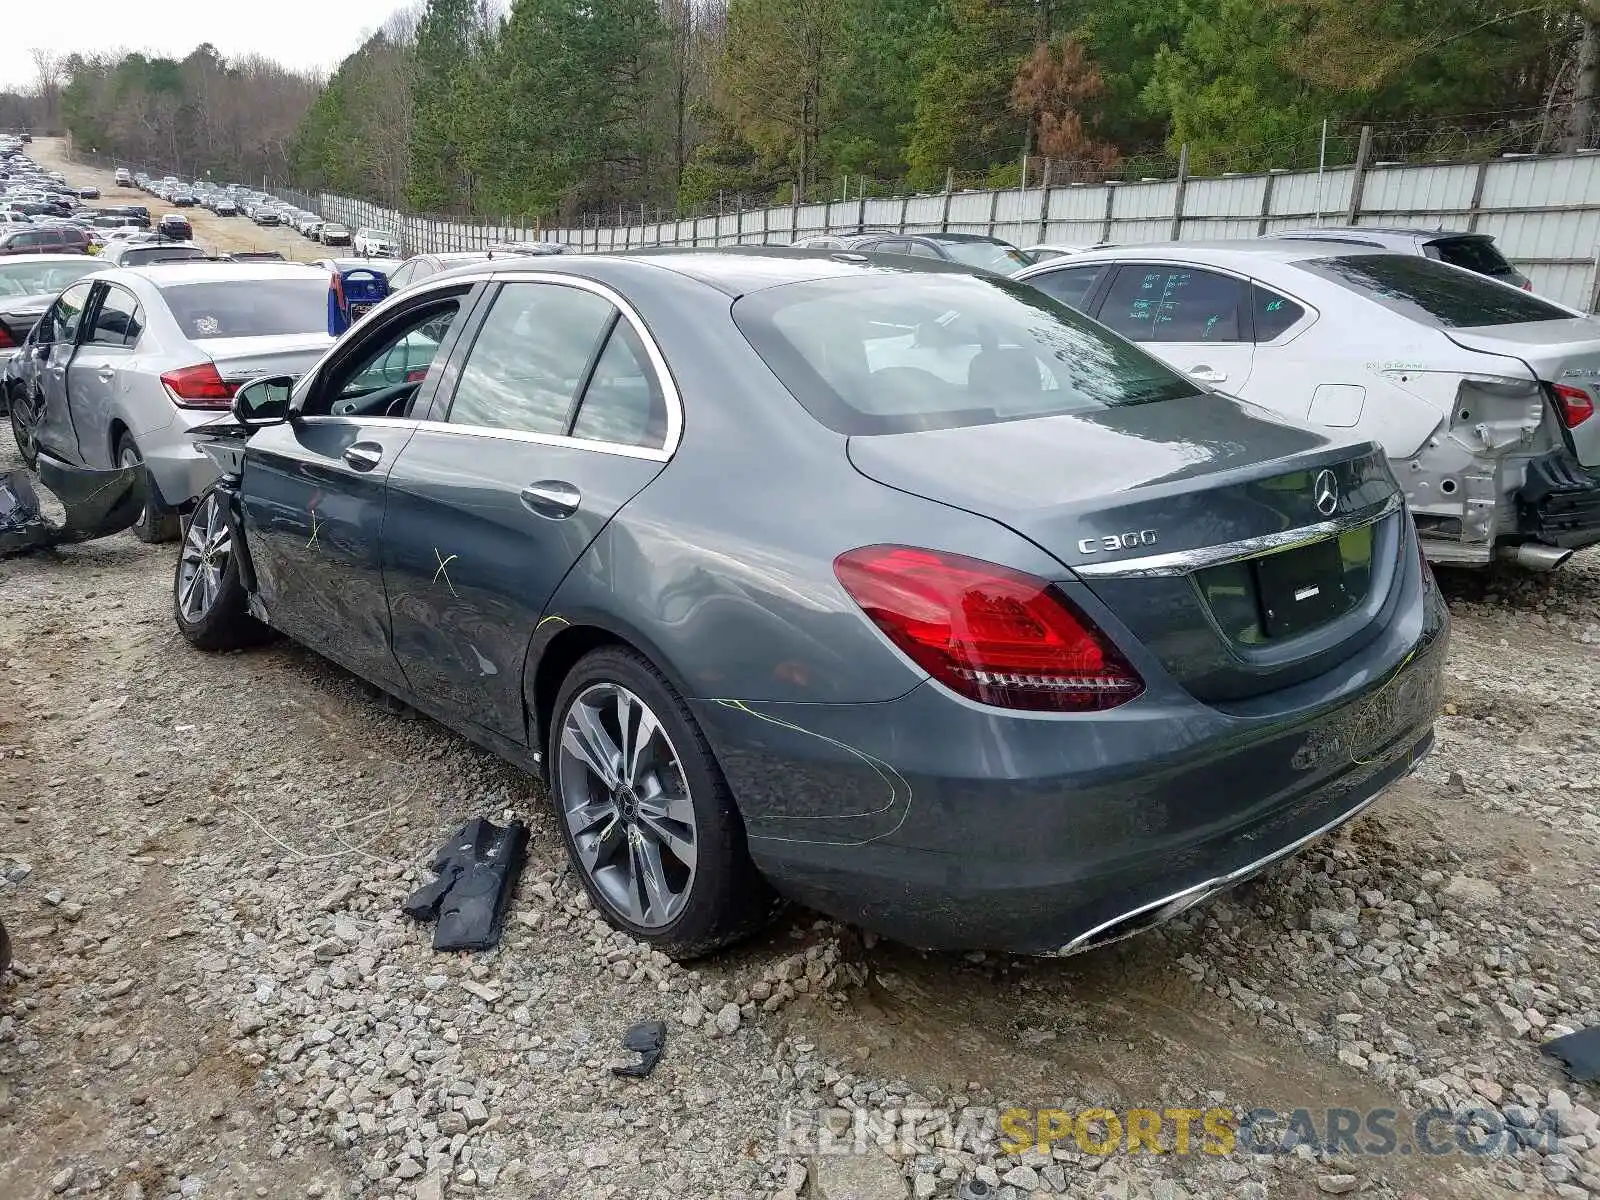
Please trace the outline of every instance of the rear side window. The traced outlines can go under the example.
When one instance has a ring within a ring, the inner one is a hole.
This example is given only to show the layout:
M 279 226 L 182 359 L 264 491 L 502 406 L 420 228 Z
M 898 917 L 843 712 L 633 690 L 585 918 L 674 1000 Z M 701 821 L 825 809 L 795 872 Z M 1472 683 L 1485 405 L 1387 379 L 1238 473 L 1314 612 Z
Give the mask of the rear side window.
M 1425 325 L 1448 328 L 1481 327 L 1572 319 L 1572 314 L 1530 294 L 1425 257 L 1382 254 L 1314 259 L 1295 263 L 1298 268 L 1326 278 L 1397 313 Z
M 1272 341 L 1283 334 L 1304 316 L 1305 309 L 1295 302 L 1259 285 L 1252 285 L 1254 338 L 1259 343 Z
M 1448 264 L 1494 277 L 1506 277 L 1515 274 L 1510 264 L 1488 238 L 1443 238 L 1427 243 L 1424 249 L 1428 257 L 1435 258 Z
M 254 278 L 187 284 L 173 284 L 161 288 L 162 295 L 184 335 L 192 340 L 326 333 L 327 284 L 323 276 L 308 279 Z
M 733 315 L 738 327 L 783 383 L 817 420 L 838 432 L 850 435 L 895 433 L 986 424 L 1196 396 L 1194 385 L 1132 344 L 1111 334 L 1033 287 L 997 277 L 954 273 L 849 277 L 785 285 L 754 292 L 734 303 Z
M 634 447 L 661 448 L 666 438 L 667 408 L 659 383 L 639 335 L 627 320 L 618 320 L 585 391 L 570 434 L 574 437 Z
M 1091 264 L 1052 271 L 1029 278 L 1028 283 L 1075 309 L 1083 311 L 1086 299 L 1108 268 L 1107 264 Z
M 136 343 L 143 327 L 142 313 L 134 296 L 122 288 L 113 286 L 106 290 L 90 331 L 89 342 L 99 345 L 129 347 Z
M 1136 341 L 1224 343 L 1240 341 L 1240 310 L 1247 284 L 1235 278 L 1185 266 L 1125 264 L 1119 269 L 1098 315 L 1101 321 L 1117 332 Z

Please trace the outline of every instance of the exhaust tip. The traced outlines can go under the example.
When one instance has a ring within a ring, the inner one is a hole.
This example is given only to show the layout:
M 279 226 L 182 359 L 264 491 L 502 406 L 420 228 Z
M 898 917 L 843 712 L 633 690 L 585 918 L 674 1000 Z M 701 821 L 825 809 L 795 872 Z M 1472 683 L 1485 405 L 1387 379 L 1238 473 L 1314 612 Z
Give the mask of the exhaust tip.
M 1574 554 L 1573 550 L 1533 543 L 1521 544 L 1523 545 L 1503 547 L 1499 556 L 1529 570 L 1539 572 L 1551 572 L 1562 566 Z

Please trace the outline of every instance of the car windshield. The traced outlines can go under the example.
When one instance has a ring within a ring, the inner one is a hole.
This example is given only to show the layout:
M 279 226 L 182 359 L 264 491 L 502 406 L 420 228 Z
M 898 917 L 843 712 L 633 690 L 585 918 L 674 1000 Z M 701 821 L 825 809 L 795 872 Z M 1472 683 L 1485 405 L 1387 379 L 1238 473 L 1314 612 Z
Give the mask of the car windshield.
M 160 289 L 179 327 L 191 339 L 246 337 L 323 333 L 327 326 L 327 283 L 322 276 L 305 279 L 237 279 L 200 283 L 170 284 Z
M 120 261 L 123 266 L 145 265 L 164 262 L 187 261 L 203 259 L 208 257 L 205 251 L 198 247 L 148 246 L 150 247 L 133 247 L 123 252 Z
M 1442 238 L 1428 243 L 1425 248 L 1427 255 L 1452 265 L 1495 277 L 1508 277 L 1514 274 L 1512 266 L 1498 250 L 1490 239 L 1482 237 Z
M 1029 265 L 1031 260 L 1019 250 L 1005 243 L 978 241 L 940 241 L 939 245 L 951 260 L 963 265 L 1008 274 Z
M 1192 383 L 1130 343 L 1029 286 L 998 279 L 953 273 L 907 273 L 787 284 L 746 295 L 732 307 L 737 325 L 779 378 L 816 419 L 839 432 L 852 435 L 893 433 L 984 424 L 1192 397 L 1200 393 Z
M 1448 328 L 1481 327 L 1572 319 L 1572 313 L 1513 287 L 1429 258 L 1409 255 L 1364 254 L 1306 260 L 1296 264 L 1300 269 L 1319 275 L 1424 325 Z
M 36 262 L 0 265 L 0 296 L 26 296 L 57 293 L 89 273 L 104 269 L 106 265 L 91 259 L 83 262 L 43 263 Z

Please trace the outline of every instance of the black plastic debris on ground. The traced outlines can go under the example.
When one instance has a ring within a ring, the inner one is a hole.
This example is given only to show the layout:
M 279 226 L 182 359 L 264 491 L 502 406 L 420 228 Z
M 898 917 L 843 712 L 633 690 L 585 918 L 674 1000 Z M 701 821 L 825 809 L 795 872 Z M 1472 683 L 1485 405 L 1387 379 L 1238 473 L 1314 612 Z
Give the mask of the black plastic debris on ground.
M 438 920 L 432 946 L 437 951 L 482 951 L 499 944 L 510 902 L 526 855 L 529 828 L 519 820 L 502 827 L 481 816 L 468 822 L 437 854 L 432 866 L 439 878 L 410 895 L 402 908 L 405 915 L 420 922 Z
M 628 1078 L 645 1078 L 653 1072 L 662 1055 L 666 1038 L 666 1027 L 664 1022 L 659 1020 L 646 1020 L 635 1023 L 627 1030 L 622 1040 L 623 1048 L 642 1056 L 638 1063 L 611 1067 L 613 1075 Z
M 1600 1081 L 1600 1026 L 1585 1029 L 1542 1043 L 1542 1049 L 1544 1053 L 1558 1059 L 1564 1063 L 1568 1074 L 1575 1082 L 1589 1082 Z
M 57 499 L 65 516 L 59 526 L 43 514 L 38 495 L 24 471 L 0 472 L 0 557 L 105 537 L 136 524 L 144 504 L 141 487 L 144 467 L 140 466 L 101 471 L 73 468 L 41 451 L 37 458 L 38 482 Z

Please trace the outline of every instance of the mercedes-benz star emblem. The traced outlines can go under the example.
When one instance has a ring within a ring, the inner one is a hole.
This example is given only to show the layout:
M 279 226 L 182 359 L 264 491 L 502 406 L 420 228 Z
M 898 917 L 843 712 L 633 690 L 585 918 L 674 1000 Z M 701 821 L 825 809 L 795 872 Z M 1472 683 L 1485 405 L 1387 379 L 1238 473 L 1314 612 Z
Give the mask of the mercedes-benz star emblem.
M 1325 516 L 1330 516 L 1337 510 L 1339 501 L 1336 477 L 1331 470 L 1324 469 L 1317 474 L 1313 486 L 1313 500 L 1318 511 Z

